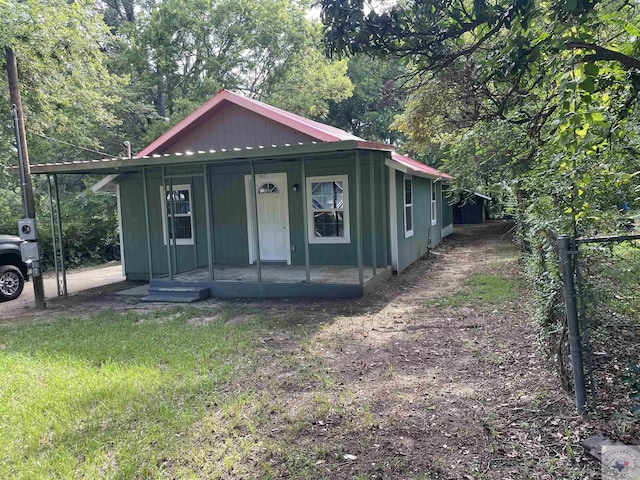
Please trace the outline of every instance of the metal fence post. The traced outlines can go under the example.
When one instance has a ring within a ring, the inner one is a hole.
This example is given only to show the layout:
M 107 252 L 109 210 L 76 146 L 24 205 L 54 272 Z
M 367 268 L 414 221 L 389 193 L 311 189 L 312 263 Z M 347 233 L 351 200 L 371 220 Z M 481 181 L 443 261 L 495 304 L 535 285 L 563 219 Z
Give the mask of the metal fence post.
M 579 413 L 583 413 L 586 405 L 586 392 L 580 336 L 578 321 L 576 295 L 574 276 L 574 259 L 577 252 L 575 249 L 575 242 L 568 236 L 563 235 L 558 237 L 557 243 L 559 248 L 559 253 L 563 278 L 566 315 L 569 333 L 569 339 L 576 404 L 577 409 Z

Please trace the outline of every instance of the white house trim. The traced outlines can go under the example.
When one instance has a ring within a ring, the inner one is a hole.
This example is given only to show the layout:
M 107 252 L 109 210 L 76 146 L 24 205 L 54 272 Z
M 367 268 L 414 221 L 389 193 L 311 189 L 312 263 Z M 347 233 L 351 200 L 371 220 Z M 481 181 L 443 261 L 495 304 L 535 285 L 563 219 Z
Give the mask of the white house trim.
M 391 256 L 392 270 L 398 272 L 399 259 L 398 240 L 398 224 L 397 209 L 396 186 L 395 170 L 393 167 L 389 167 L 389 198 L 390 238 Z

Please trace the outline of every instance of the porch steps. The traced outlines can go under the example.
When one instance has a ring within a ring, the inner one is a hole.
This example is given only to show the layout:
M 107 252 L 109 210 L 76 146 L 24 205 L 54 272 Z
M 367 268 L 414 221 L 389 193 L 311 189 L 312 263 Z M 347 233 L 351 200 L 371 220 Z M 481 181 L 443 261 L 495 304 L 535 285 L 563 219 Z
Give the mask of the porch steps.
M 192 286 L 170 286 L 156 285 L 152 282 L 149 287 L 149 295 L 140 299 L 145 302 L 156 302 L 179 303 L 194 303 L 206 299 L 210 297 L 210 289 L 206 287 Z

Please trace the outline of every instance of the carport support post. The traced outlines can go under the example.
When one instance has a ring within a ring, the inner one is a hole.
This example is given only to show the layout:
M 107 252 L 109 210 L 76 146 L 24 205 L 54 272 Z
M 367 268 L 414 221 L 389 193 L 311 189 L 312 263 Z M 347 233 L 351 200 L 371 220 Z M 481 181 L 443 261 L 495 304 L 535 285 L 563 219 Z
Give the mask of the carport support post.
M 377 253 L 376 236 L 375 205 L 375 197 L 374 193 L 375 187 L 375 172 L 373 156 L 373 152 L 369 151 L 369 164 L 370 168 L 369 173 L 370 180 L 369 184 L 370 194 L 370 204 L 371 226 L 371 236 L 372 258 L 372 275 L 375 277 L 377 273 Z
M 362 177 L 360 156 L 358 150 L 356 150 L 356 158 L 355 162 L 356 172 L 356 223 L 357 255 L 359 282 L 360 286 L 364 286 L 363 255 L 362 215 Z
M 586 405 L 586 393 L 581 344 L 577 313 L 576 294 L 574 279 L 574 259 L 577 252 L 575 244 L 572 238 L 562 235 L 557 239 L 562 270 L 567 321 L 569 333 L 569 342 L 571 355 L 573 379 L 575 392 L 576 406 L 579 413 L 583 413 Z
M 142 172 L 143 192 L 144 200 L 145 222 L 146 233 L 147 253 L 149 269 L 149 276 L 150 282 L 153 278 L 152 247 L 151 240 L 151 234 L 149 212 L 149 206 L 146 167 L 143 167 Z
M 258 214 L 257 201 L 256 184 L 254 163 L 252 159 L 250 162 L 251 174 L 251 197 L 253 210 L 252 221 L 253 225 L 252 226 L 254 234 L 254 247 L 257 272 L 257 281 L 261 283 L 262 279 L 260 252 L 259 231 L 258 220 Z
M 311 283 L 310 266 L 309 243 L 308 233 L 309 231 L 308 222 L 308 217 L 309 213 L 307 209 L 306 173 L 306 164 L 304 156 L 301 159 L 301 186 L 302 200 L 304 243 L 305 267 L 306 283 Z
M 54 265 L 56 276 L 56 280 L 57 290 L 58 296 L 61 296 L 60 279 L 58 257 L 57 236 L 56 229 L 55 225 L 56 221 L 54 213 L 53 198 L 53 193 L 51 184 L 52 180 L 50 174 L 47 174 L 47 180 L 49 199 L 50 218 L 52 238 Z
M 62 291 L 62 296 L 67 296 L 68 289 L 67 288 L 67 284 L 66 271 L 64 257 L 63 232 L 62 227 L 62 223 L 59 194 L 59 188 L 57 174 L 53 174 L 54 183 L 55 199 L 56 205 L 59 240 L 58 245 L 60 257 L 60 263 L 62 274 L 62 283 L 58 282 L 58 289 Z
M 205 164 L 203 168 L 204 177 L 203 178 L 204 184 L 205 206 L 207 236 L 208 267 L 209 271 L 209 280 L 214 282 L 214 269 L 213 265 L 214 253 L 214 240 L 212 232 L 211 207 L 210 202 L 210 191 L 208 171 L 208 166 Z

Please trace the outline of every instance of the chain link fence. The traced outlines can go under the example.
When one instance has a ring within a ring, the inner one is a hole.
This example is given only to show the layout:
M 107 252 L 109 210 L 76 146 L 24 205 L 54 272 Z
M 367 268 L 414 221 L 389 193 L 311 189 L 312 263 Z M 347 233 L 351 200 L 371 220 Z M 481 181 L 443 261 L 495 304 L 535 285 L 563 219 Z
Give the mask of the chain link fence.
M 607 237 L 587 238 L 559 237 L 558 243 L 563 279 L 567 323 L 560 350 L 572 360 L 566 364 L 571 368 L 578 411 L 588 409 L 609 416 L 617 416 L 621 423 L 627 422 L 629 429 L 636 429 L 640 420 L 640 235 L 623 235 Z

